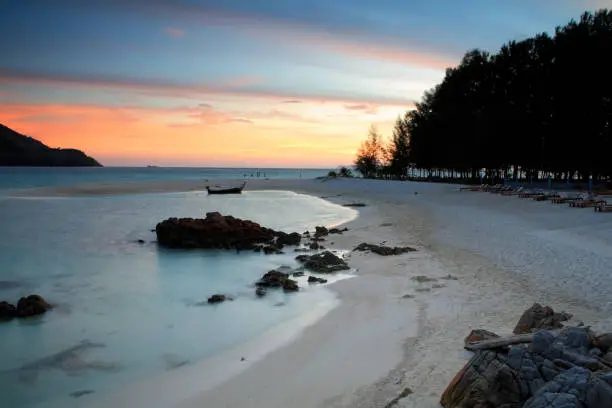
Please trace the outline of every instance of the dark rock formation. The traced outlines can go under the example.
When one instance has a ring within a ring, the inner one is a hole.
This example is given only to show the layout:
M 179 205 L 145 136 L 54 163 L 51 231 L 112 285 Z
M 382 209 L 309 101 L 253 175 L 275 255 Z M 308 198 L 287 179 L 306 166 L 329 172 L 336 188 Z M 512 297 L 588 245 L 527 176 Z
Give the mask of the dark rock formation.
M 329 234 L 329 230 L 326 227 L 322 226 L 316 226 L 315 228 L 315 232 L 314 237 L 316 238 L 320 238 Z
M 256 281 L 256 286 L 266 288 L 282 288 L 286 292 L 291 292 L 298 291 L 299 287 L 296 281 L 289 278 L 289 274 L 285 273 L 275 270 L 271 270 L 262 276 L 262 277 L 257 283 Z
M 364 203 L 351 203 L 347 204 L 343 204 L 344 207 L 364 207 L 368 206 Z
M 484 344 L 451 382 L 441 397 L 441 404 L 447 408 L 482 407 L 521 408 L 599 408 L 612 407 L 612 367 L 597 356 L 602 353 L 599 347 L 606 341 L 607 335 L 596 336 L 587 327 L 569 327 L 561 330 L 540 330 L 532 334 L 523 334 L 507 338 L 499 338 L 493 333 L 485 331 L 473 331 L 465 340 L 469 343 L 475 339 Z M 550 317 L 552 312 L 546 311 L 545 318 Z M 517 338 L 522 343 L 517 345 Z
M 524 333 L 528 333 L 535 329 L 554 329 L 563 327 L 561 322 L 569 320 L 572 316 L 564 312 L 557 313 L 549 306 L 544 307 L 537 303 L 534 303 L 531 307 L 524 312 L 513 332 L 516 334 Z
M 301 236 L 299 233 L 295 232 L 289 234 L 282 232 L 277 232 L 277 239 L 276 241 L 277 245 L 281 247 L 285 245 L 292 246 L 296 246 L 300 244 L 301 240 Z
M 33 138 L 20 134 L 5 126 L 0 124 L 0 166 L 94 166 L 98 167 L 102 166 L 98 162 L 81 151 L 74 149 L 67 149 L 51 148 Z
M 340 229 L 336 228 L 332 228 L 328 230 L 329 234 L 342 234 L 344 232 L 348 231 L 348 228 Z
M 207 302 L 210 304 L 214 304 L 221 303 L 227 300 L 231 300 L 231 298 L 228 298 L 226 295 L 222 294 L 215 294 L 208 298 Z
M 308 277 L 308 283 L 311 284 L 321 283 L 322 284 L 327 283 L 327 280 L 325 279 L 316 277 L 311 275 L 311 276 Z
M 320 249 L 321 245 L 316 242 L 312 242 L 309 246 L 309 249 L 313 250 L 317 250 Z
M 311 255 L 300 255 L 295 258 L 302 263 L 304 267 L 312 271 L 322 273 L 330 273 L 350 269 L 347 263 L 342 259 L 328 251 L 322 253 Z
M 0 302 L 0 320 L 8 320 L 12 319 L 17 316 L 17 310 L 15 306 L 5 301 L 1 301 L 3 302 Z
M 263 297 L 265 296 L 267 292 L 265 288 L 266 287 L 257 287 L 255 293 L 257 297 Z
M 293 277 L 301 277 L 305 275 L 305 273 L 301 271 L 298 271 L 293 273 Z
M 38 315 L 43 314 L 48 310 L 49 310 L 53 307 L 48 303 L 39 295 L 33 294 L 19 299 L 16 309 L 17 317 L 29 317 Z
M 289 234 L 266 228 L 252 221 L 239 219 L 231 216 L 224 216 L 217 212 L 206 213 L 206 219 L 180 218 L 170 218 L 158 223 L 155 229 L 159 244 L 171 248 L 211 248 L 264 251 L 265 254 L 279 253 L 284 245 L 298 245 L 302 237 L 296 233 Z
M 409 247 L 391 247 L 372 244 L 365 243 L 361 243 L 352 251 L 368 251 L 384 256 L 395 255 L 399 255 L 404 253 L 417 251 L 416 249 Z

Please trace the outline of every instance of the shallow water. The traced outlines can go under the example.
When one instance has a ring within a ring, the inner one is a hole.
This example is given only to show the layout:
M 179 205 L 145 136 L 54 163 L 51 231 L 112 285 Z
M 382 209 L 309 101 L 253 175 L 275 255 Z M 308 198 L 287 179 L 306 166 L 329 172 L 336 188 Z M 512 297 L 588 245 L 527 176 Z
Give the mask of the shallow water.
M 77 392 L 110 390 L 147 376 L 193 363 L 246 340 L 333 297 L 333 293 L 322 287 L 307 287 L 298 294 L 272 293 L 264 299 L 255 299 L 252 283 L 268 270 L 283 265 L 296 266 L 293 253 L 267 256 L 251 252 L 183 251 L 158 248 L 152 230 L 158 221 L 171 216 L 201 217 L 209 210 L 253 220 L 272 228 L 289 232 L 313 229 L 315 225 L 335 225 L 353 219 L 357 212 L 313 197 L 286 192 L 262 191 L 245 193 L 239 196 L 209 196 L 204 193 L 151 194 L 104 197 L 37 199 L 0 198 L 0 222 L 4 239 L 0 241 L 0 299 L 14 302 L 24 294 L 39 293 L 58 307 L 42 317 L 0 324 L 0 395 L 7 406 L 29 407 L 43 401 Z M 236 299 L 217 306 L 197 305 L 213 293 L 227 293 Z

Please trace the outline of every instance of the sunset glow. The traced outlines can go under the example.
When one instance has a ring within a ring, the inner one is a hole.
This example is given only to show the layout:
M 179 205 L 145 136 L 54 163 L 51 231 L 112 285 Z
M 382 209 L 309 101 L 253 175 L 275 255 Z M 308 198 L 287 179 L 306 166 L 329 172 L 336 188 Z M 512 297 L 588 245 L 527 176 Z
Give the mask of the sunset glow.
M 461 5 L 406 4 L 389 0 L 375 6 L 366 1 L 329 3 L 313 0 L 311 10 L 304 10 L 298 1 L 272 2 L 257 10 L 248 1 L 232 0 L 212 6 L 206 1 L 127 0 L 119 1 L 33 1 L 0 3 L 0 47 L 5 57 L 0 64 L 0 123 L 55 147 L 75 147 L 109 165 L 333 167 L 350 162 L 369 125 L 374 124 L 389 138 L 395 117 L 410 109 L 423 93 L 442 79 L 445 68 L 457 63 L 466 49 L 497 47 L 501 42 L 551 28 L 589 7 L 602 4 L 569 1 L 515 2 L 517 6 L 495 6 L 483 1 L 471 1 Z M 459 13 L 472 16 L 470 23 L 457 18 Z M 513 19 L 529 12 L 534 18 Z

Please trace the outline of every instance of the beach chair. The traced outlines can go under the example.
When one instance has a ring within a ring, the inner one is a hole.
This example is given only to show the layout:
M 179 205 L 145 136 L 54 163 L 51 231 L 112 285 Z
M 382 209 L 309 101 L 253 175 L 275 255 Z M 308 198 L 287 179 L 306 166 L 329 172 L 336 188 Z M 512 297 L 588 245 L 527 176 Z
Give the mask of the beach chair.
M 604 203 L 600 204 L 599 205 L 594 207 L 594 211 L 597 212 L 612 212 L 612 205 L 608 204 L 604 200 Z

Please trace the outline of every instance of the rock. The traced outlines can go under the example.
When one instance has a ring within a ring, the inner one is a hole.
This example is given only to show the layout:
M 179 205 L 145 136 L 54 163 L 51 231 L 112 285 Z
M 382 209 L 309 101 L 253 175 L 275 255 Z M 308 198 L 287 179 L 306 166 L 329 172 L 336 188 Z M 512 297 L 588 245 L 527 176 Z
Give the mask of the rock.
M 464 340 L 464 345 L 466 346 L 472 343 L 491 339 L 500 337 L 497 334 L 483 329 L 475 329 L 477 330 L 472 330 Z
M 514 334 L 528 333 L 532 331 L 532 329 L 554 329 L 563 327 L 562 322 L 570 319 L 571 315 L 563 312 L 559 313 L 555 313 L 553 309 L 549 306 L 543 307 L 538 303 L 534 303 L 531 307 L 524 312 L 513 332 Z
M 415 297 L 414 295 L 410 294 L 406 294 L 401 297 L 404 299 L 411 299 Z
M 314 242 L 310 244 L 309 247 L 310 250 L 317 250 L 321 247 L 320 246 L 317 242 Z
M 18 317 L 29 317 L 38 315 L 43 314 L 48 310 L 49 310 L 53 307 L 48 303 L 39 295 L 34 294 L 19 299 L 16 309 L 16 313 Z
M 598 336 L 594 338 L 593 343 L 596 347 L 600 348 L 604 353 L 608 352 L 612 347 L 612 333 L 606 333 Z
M 269 254 L 281 254 L 283 253 L 280 248 L 274 245 L 266 245 L 262 247 L 264 254 L 268 255 Z
M 5 301 L 1 301 L 3 302 L 0 302 L 0 320 L 9 320 L 14 318 L 17 317 L 17 310 L 15 306 Z
M 322 226 L 316 226 L 315 228 L 315 232 L 314 236 L 317 238 L 321 237 L 326 236 L 329 234 L 329 230 L 326 227 Z
M 260 286 L 261 287 L 257 287 L 255 293 L 257 297 L 261 297 L 260 298 L 265 296 L 267 292 L 265 288 Z
M 439 279 L 448 280 L 458 280 L 458 278 L 449 274 L 449 275 L 442 277 Z
M 423 283 L 436 281 L 436 279 L 435 278 L 431 278 L 423 275 L 418 275 L 420 276 L 415 276 L 411 278 L 413 280 L 419 283 Z
M 325 279 L 316 277 L 311 275 L 311 276 L 308 277 L 308 283 L 311 284 L 321 283 L 322 284 L 327 283 L 327 280 Z
M 137 243 L 141 244 L 145 244 L 145 240 L 141 239 L 139 239 L 138 238 Z
M 290 279 L 288 274 L 275 270 L 271 270 L 262 276 L 262 278 L 255 284 L 259 287 L 270 288 L 282 288 L 284 291 L 289 292 L 298 291 L 299 287 L 297 281 Z
M 348 228 L 339 229 L 337 228 L 332 228 L 327 232 L 330 234 L 342 234 L 344 232 L 348 231 Z
M 206 219 L 180 218 L 169 218 L 157 224 L 156 229 L 157 238 L 160 245 L 172 248 L 191 248 L 254 249 L 257 244 L 266 244 L 273 243 L 274 239 L 278 236 L 278 232 L 261 226 L 257 223 L 228 216 L 224 216 L 217 212 L 206 213 Z
M 81 390 L 70 393 L 70 396 L 74 398 L 78 398 L 85 395 L 90 394 L 95 392 L 96 391 L 89 389 L 85 389 L 87 390 Z
M 332 253 L 328 251 L 312 255 L 300 255 L 295 258 L 304 265 L 304 267 L 314 272 L 325 273 L 330 273 L 343 270 L 349 270 L 350 268 L 345 261 Z
M 379 245 L 365 243 L 361 243 L 352 251 L 368 251 L 384 256 L 395 255 L 399 255 L 404 253 L 417 251 L 416 249 L 409 247 L 391 247 Z
M 300 244 L 301 240 L 301 236 L 299 233 L 295 232 L 289 234 L 282 232 L 277 232 L 276 244 L 282 248 L 282 246 L 286 245 L 291 246 L 296 246 Z
M 444 284 L 433 284 L 432 287 L 432 289 L 438 289 L 446 287 L 446 285 Z
M 215 294 L 208 298 L 207 302 L 210 304 L 222 303 L 223 302 L 226 300 L 228 300 L 227 296 L 222 294 Z
M 295 277 L 301 277 L 305 275 L 305 273 L 301 271 L 297 271 L 299 272 L 294 272 L 292 276 Z
M 343 204 L 344 207 L 366 207 L 366 204 L 364 203 L 351 203 L 347 204 Z

